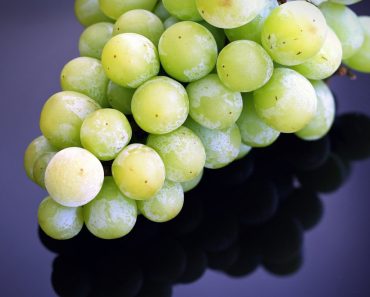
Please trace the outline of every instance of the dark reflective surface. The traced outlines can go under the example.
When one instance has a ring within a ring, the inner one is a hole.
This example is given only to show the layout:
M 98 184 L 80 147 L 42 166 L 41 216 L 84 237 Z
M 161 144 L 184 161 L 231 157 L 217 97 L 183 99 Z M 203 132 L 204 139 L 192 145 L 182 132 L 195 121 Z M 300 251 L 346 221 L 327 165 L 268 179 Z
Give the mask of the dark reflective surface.
M 277 144 L 268 149 L 256 150 L 244 160 L 224 170 L 208 172 L 200 187 L 186 196 L 185 209 L 175 221 L 165 224 L 153 224 L 141 219 L 128 238 L 116 241 L 102 241 L 92 237 L 86 231 L 74 240 L 66 242 L 54 242 L 38 231 L 36 214 L 39 202 L 46 196 L 45 192 L 27 180 L 22 167 L 23 153 L 28 143 L 39 134 L 38 119 L 43 104 L 48 97 L 59 90 L 59 72 L 67 61 L 77 56 L 77 41 L 82 29 L 73 18 L 73 0 L 0 1 L 0 75 L 0 96 L 2 105 L 0 119 L 2 168 L 1 172 L 0 259 L 0 296 L 11 297 L 35 296 L 39 297 L 66 296 L 210 296 L 214 297 L 243 296 L 272 297 L 281 296 L 310 297 L 365 297 L 370 296 L 368 277 L 370 273 L 370 198 L 370 161 L 369 94 L 370 76 L 360 75 L 356 81 L 336 77 L 331 84 L 337 95 L 339 115 L 331 135 L 317 142 L 303 143 L 291 136 L 283 136 Z M 360 14 L 370 14 L 370 1 L 364 1 L 353 7 Z

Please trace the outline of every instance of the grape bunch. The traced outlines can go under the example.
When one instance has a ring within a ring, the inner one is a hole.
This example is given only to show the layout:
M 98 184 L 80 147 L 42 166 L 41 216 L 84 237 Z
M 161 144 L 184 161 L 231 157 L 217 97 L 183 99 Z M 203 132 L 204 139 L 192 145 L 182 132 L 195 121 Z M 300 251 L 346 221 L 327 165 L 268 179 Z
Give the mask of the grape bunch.
M 67 63 L 60 73 L 61 91 L 51 96 L 46 102 L 41 112 L 40 123 L 41 136 L 32 141 L 25 152 L 24 163 L 27 176 L 50 194 L 39 205 L 38 220 L 43 232 L 55 239 L 69 239 L 77 235 L 84 225 L 95 236 L 105 239 L 113 239 L 125 236 L 134 228 L 138 214 L 159 223 L 171 220 L 179 214 L 184 204 L 184 193 L 193 189 L 201 180 L 204 169 L 220 169 L 245 156 L 254 148 L 266 147 L 274 143 L 282 133 L 295 133 L 297 137 L 309 141 L 320 139 L 326 135 L 332 126 L 335 114 L 334 96 L 325 81 L 337 72 L 342 62 L 354 70 L 370 73 L 370 16 L 359 17 L 347 6 L 360 0 L 298 1 L 254 0 L 136 0 L 75 0 L 75 12 L 78 20 L 85 28 L 78 43 L 80 56 Z

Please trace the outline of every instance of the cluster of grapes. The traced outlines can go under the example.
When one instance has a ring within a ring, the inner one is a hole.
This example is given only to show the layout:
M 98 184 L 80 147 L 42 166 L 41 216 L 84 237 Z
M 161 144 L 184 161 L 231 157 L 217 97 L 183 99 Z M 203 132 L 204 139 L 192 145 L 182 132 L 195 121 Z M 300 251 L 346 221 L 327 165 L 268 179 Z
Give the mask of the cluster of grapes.
M 85 224 L 90 232 L 99 238 L 110 239 L 123 237 L 133 229 L 139 213 L 154 222 L 166 222 L 177 216 L 184 205 L 184 193 L 194 188 L 202 178 L 204 168 L 215 169 L 221 168 L 248 154 L 252 147 L 266 147 L 275 142 L 282 133 L 294 133 L 304 140 L 315 140 L 324 137 L 332 126 L 335 114 L 334 96 L 323 80 L 333 75 L 342 62 L 359 71 L 370 72 L 370 18 L 358 16 L 342 3 L 359 2 L 333 0 L 317 5 L 304 1 L 291 1 L 281 5 L 275 0 L 235 0 L 231 1 L 207 0 L 137 0 L 75 0 L 76 17 L 87 27 L 80 37 L 79 48 L 81 56 L 66 64 L 60 75 L 62 91 L 50 97 L 42 109 L 40 123 L 42 134 L 29 145 L 25 154 L 25 168 L 29 177 L 47 190 L 50 196 L 41 202 L 38 213 L 39 224 L 46 234 L 56 239 L 69 239 L 77 235 Z

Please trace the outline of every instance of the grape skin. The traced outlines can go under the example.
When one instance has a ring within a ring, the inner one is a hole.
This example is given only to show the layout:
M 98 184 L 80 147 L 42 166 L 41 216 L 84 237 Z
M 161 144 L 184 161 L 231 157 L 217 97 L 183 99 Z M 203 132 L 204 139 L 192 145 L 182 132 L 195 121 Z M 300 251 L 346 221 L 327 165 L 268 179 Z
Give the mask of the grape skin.
M 190 180 L 186 182 L 182 182 L 181 185 L 183 189 L 184 192 L 188 192 L 195 188 L 201 181 L 203 176 L 204 171 L 202 169 L 202 172 L 197 176 L 191 180 Z
M 81 24 L 86 27 L 94 24 L 100 22 L 107 22 L 111 21 L 111 19 L 105 15 L 103 13 L 100 9 L 99 6 L 98 0 L 76 0 L 75 3 L 74 8 L 76 17 Z
M 111 18 L 116 20 L 117 19 L 123 14 L 128 11 L 136 9 L 143 9 L 151 11 L 153 10 L 157 3 L 157 0 L 133 0 L 135 1 L 129 0 L 99 0 L 99 6 L 103 13 Z
M 105 45 L 109 40 L 112 36 L 113 32 L 113 24 L 106 22 L 101 22 L 92 25 L 86 28 L 81 35 L 79 41 L 79 48 L 80 56 L 84 56 L 99 59 L 101 59 L 102 51 Z
M 34 164 L 33 170 L 33 174 L 34 180 L 39 186 L 45 189 L 45 175 L 46 169 L 49 163 L 56 153 L 54 152 L 47 152 L 49 153 L 45 153 L 38 158 Z

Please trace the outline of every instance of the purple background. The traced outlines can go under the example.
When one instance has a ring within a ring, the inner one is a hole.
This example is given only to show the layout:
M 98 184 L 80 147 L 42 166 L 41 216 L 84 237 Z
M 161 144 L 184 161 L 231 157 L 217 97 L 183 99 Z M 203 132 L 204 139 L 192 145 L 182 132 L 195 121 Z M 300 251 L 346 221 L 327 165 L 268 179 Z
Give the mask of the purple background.
M 82 28 L 74 18 L 72 0 L 22 0 L 18 1 L 0 1 L 0 96 L 1 100 L 0 119 L 1 138 L 0 153 L 2 160 L 0 183 L 1 210 L 0 221 L 0 296 L 12 297 L 35 296 L 55 296 L 50 281 L 52 259 L 54 255 L 45 249 L 38 240 L 36 215 L 38 204 L 47 194 L 28 180 L 23 170 L 23 154 L 26 147 L 31 140 L 40 134 L 38 123 L 40 111 L 47 98 L 59 90 L 59 72 L 67 61 L 78 56 L 77 44 Z M 370 296 L 370 287 L 368 281 L 370 273 L 370 235 L 368 228 L 370 222 L 369 179 L 370 160 L 354 165 L 349 182 L 335 194 L 324 197 L 325 215 L 320 225 L 311 232 L 305 233 L 305 263 L 300 272 L 290 278 L 278 278 L 267 273 L 261 268 L 251 276 L 241 280 L 231 279 L 224 275 L 208 270 L 201 280 L 193 284 L 174 287 L 174 296 L 257 296 L 261 297 L 274 296 L 297 296 L 301 297 L 342 296 L 361 297 Z M 349 111 L 361 111 L 370 115 L 369 92 L 370 76 L 360 75 L 357 81 L 350 81 L 346 78 L 336 78 L 333 82 L 333 87 L 339 99 L 340 112 Z M 361 15 L 370 14 L 370 4 L 368 0 L 352 7 Z

